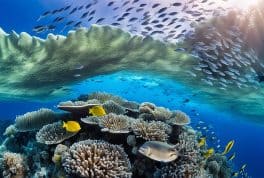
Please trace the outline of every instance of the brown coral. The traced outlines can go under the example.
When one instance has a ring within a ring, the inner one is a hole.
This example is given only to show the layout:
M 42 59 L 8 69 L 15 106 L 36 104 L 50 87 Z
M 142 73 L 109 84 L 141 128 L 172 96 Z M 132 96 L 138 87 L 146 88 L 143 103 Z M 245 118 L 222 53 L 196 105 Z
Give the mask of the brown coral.
M 58 120 L 58 115 L 56 115 L 56 113 L 49 109 L 43 108 L 42 108 L 37 111 L 29 112 L 23 115 L 17 116 L 15 122 L 15 127 L 21 132 L 29 131 L 38 130 L 44 126 L 44 125 L 52 123 Z
M 102 131 L 106 131 L 112 133 L 126 133 L 130 132 L 131 122 L 133 122 L 134 119 L 126 116 L 124 115 L 119 115 L 112 113 L 109 114 L 103 117 L 100 121 L 100 126 L 102 127 Z
M 4 170 L 3 171 L 2 176 L 8 178 L 22 178 L 26 177 L 27 165 L 22 155 L 17 153 L 5 152 L 3 155 L 3 165 L 2 165 Z
M 151 141 L 165 141 L 168 139 L 168 135 L 171 131 L 171 127 L 168 125 L 162 122 L 158 121 L 154 121 L 148 122 L 141 120 L 136 120 L 132 125 L 132 129 L 135 134 L 137 137 L 141 137 L 146 140 Z
M 188 115 L 181 111 L 178 110 L 174 112 L 172 117 L 168 120 L 168 123 L 172 125 L 176 125 L 181 126 L 189 124 L 191 120 L 190 119 Z
M 63 123 L 59 122 L 61 121 L 46 125 L 41 129 L 37 132 L 36 136 L 36 140 L 41 143 L 48 144 L 56 144 L 60 143 L 65 140 L 77 134 L 76 132 L 67 132 L 62 126 L 62 124 Z
M 63 166 L 65 170 L 68 174 L 73 176 L 88 177 L 103 177 L 114 178 L 118 177 L 123 178 L 128 178 L 132 176 L 131 170 L 131 166 L 126 154 L 121 146 L 110 144 L 106 142 L 98 140 L 84 140 L 86 141 L 81 141 L 74 144 L 70 147 L 69 151 L 64 154 L 63 159 Z

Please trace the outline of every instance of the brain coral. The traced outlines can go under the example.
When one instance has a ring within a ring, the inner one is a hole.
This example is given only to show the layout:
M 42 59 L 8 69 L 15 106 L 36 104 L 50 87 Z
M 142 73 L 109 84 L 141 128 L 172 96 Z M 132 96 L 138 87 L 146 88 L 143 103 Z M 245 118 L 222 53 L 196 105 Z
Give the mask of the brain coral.
M 111 133 L 128 133 L 130 131 L 131 123 L 133 120 L 133 118 L 128 117 L 124 115 L 117 115 L 113 113 L 111 113 L 103 117 L 100 121 L 100 126 L 102 127 L 102 131 L 107 131 Z
M 5 152 L 3 155 L 3 162 L 2 160 L 3 166 L 2 164 L 3 169 L 2 176 L 6 178 L 22 178 L 26 176 L 25 174 L 26 174 L 27 169 L 27 165 L 22 155 L 20 154 L 8 152 Z
M 137 120 L 139 121 L 135 121 L 132 125 L 132 129 L 135 134 L 137 137 L 141 137 L 146 140 L 151 141 L 166 141 L 168 138 L 168 133 L 172 132 L 171 131 L 171 127 L 168 125 L 160 121 L 154 121 L 148 122 L 141 120 Z
M 68 174 L 73 176 L 88 177 L 96 177 L 117 178 L 115 177 L 124 178 L 128 178 L 132 176 L 131 170 L 131 166 L 128 158 L 122 147 L 98 140 L 86 140 L 75 143 L 70 147 L 69 151 L 64 154 L 63 159 L 63 166 L 65 170 Z
M 15 126 L 18 130 L 19 131 L 23 132 L 28 131 L 38 130 L 44 126 L 44 125 L 52 123 L 56 121 L 57 121 L 58 117 L 56 114 L 56 113 L 49 109 L 42 108 L 36 111 L 30 112 L 29 112 L 23 115 L 17 116 L 15 122 Z
M 65 140 L 77 134 L 76 132 L 67 132 L 62 126 L 62 124 L 63 123 L 59 122 L 61 121 L 46 125 L 37 132 L 36 136 L 36 140 L 41 143 L 48 144 L 56 144 L 60 143 Z

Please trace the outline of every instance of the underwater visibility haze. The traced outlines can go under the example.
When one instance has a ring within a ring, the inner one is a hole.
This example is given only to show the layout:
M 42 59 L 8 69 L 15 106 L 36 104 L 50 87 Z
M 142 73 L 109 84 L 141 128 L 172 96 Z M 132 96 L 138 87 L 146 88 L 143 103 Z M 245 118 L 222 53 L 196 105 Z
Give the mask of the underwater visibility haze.
M 196 178 L 229 178 L 233 177 L 254 178 L 263 178 L 264 140 L 264 0 L 101 0 L 30 0 L 26 1 L 14 0 L 0 0 L 0 109 L 1 133 L 0 140 L 0 177 L 8 178 L 47 177 L 74 177 Z

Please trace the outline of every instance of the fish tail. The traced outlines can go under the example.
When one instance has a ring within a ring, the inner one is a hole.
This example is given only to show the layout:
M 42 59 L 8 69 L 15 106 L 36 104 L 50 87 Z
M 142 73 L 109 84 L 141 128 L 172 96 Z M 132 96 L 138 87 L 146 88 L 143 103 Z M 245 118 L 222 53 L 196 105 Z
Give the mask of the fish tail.
M 61 127 L 66 128 L 67 126 L 67 125 L 63 120 L 63 126 Z

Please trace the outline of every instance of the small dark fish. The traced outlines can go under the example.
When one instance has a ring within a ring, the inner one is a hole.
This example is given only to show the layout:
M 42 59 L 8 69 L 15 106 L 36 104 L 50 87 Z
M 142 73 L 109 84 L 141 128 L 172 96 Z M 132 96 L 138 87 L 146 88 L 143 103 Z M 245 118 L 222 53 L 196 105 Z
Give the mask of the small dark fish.
M 152 8 L 156 8 L 156 7 L 160 6 L 160 3 L 157 3 L 153 5 Z
M 62 12 L 64 9 L 65 8 L 61 8 L 56 12 Z
M 118 8 L 119 10 L 119 7 L 115 7 L 114 9 L 113 7 L 113 11 L 117 10 Z
M 131 17 L 133 18 L 129 19 L 129 22 L 133 22 L 139 19 L 135 17 Z
M 80 16 L 81 19 L 87 17 L 87 16 L 89 12 L 88 10 L 87 12 L 83 13 L 81 17 Z
M 76 27 L 80 27 L 82 23 L 80 20 L 79 22 L 78 22 L 74 25 L 75 29 Z
M 99 19 L 94 23 L 97 23 L 95 24 L 100 23 L 105 20 L 105 18 L 101 18 Z
M 55 30 L 56 28 L 56 26 L 52 25 L 48 25 L 47 28 L 49 30 Z
M 55 14 L 59 11 L 57 10 L 58 9 L 54 10 L 50 13 L 54 15 Z
M 125 19 L 126 18 L 121 17 L 117 19 L 117 21 L 121 21 Z
M 133 4 L 139 2 L 139 0 L 135 0 L 131 3 Z
M 209 0 L 204 0 L 202 1 L 201 2 L 201 3 L 205 3 Z
M 160 9 L 157 13 L 162 13 L 167 10 L 167 7 L 164 7 Z
M 53 23 L 62 21 L 64 18 L 65 17 L 57 17 L 52 21 Z
M 147 5 L 148 4 L 142 3 L 144 4 L 140 4 L 139 7 L 143 7 Z
M 70 20 L 72 21 L 70 21 L 65 24 L 66 26 L 70 25 L 74 23 L 74 21 Z
M 140 8 L 136 10 L 136 12 L 140 12 L 144 10 L 144 8 Z
M 126 12 L 132 11 L 131 10 L 135 7 L 130 7 L 126 9 Z
M 145 28 L 146 30 L 151 31 L 153 29 L 151 27 L 147 26 Z
M 149 23 L 149 21 L 147 20 L 143 22 L 142 21 L 141 25 L 148 25 Z
M 179 13 L 177 12 L 172 12 L 167 15 L 173 16 Z
M 96 10 L 94 10 L 90 12 L 89 15 L 90 16 L 95 14 Z
M 78 10 L 82 10 L 84 6 L 85 5 L 83 5 L 79 7 Z
M 77 11 L 77 7 L 76 7 L 72 9 L 69 14 L 72 14 Z
M 167 14 L 168 13 L 163 13 L 159 15 L 158 18 L 162 18 L 166 16 Z
M 159 20 L 154 20 L 150 23 L 155 23 L 153 24 L 159 23 Z
M 122 7 L 126 6 L 130 1 L 130 0 L 127 1 L 122 4 Z
M 178 7 L 176 6 L 181 6 L 182 4 L 183 3 L 179 3 L 178 2 L 171 4 L 173 6 Z
M 87 9 L 91 7 L 93 5 L 90 3 L 86 5 L 85 8 Z
M 41 25 L 39 26 L 35 26 L 33 29 L 34 32 L 39 33 L 44 32 L 47 28 L 47 26 L 43 26 Z
M 114 1 L 112 1 L 108 3 L 107 6 L 109 6 L 109 7 L 113 5 L 114 3 Z
M 127 12 L 126 14 L 125 12 L 122 16 L 123 18 L 131 14 Z
M 70 9 L 71 5 L 69 5 L 65 7 L 64 10 L 65 11 L 69 9 Z
M 119 23 L 113 22 L 115 23 L 110 24 L 114 26 L 119 26 L 121 24 Z
M 163 22 L 166 22 L 169 18 L 165 18 L 161 21 Z
M 161 24 L 157 24 L 158 25 L 154 25 L 156 26 L 154 27 L 161 28 L 165 26 Z
M 152 31 L 150 35 L 161 34 L 165 33 L 162 31 L 153 31 L 153 33 Z
M 89 23 L 93 18 L 93 16 L 89 18 L 88 21 Z
M 51 15 L 51 11 L 47 11 L 45 12 L 41 15 L 40 16 L 37 20 L 38 21 L 39 21 L 43 18 L 47 17 L 47 16 Z
M 179 28 L 183 25 L 178 24 L 180 25 L 175 26 L 175 29 Z

